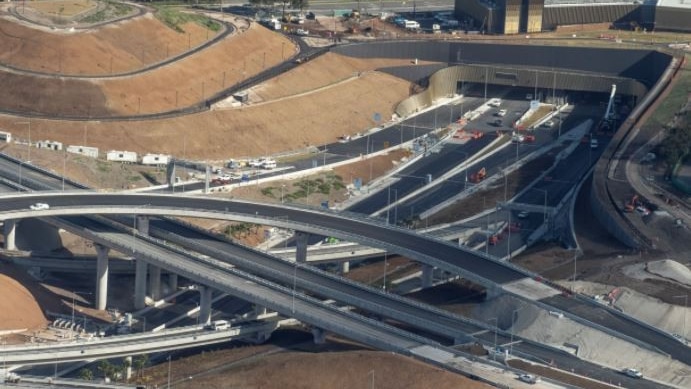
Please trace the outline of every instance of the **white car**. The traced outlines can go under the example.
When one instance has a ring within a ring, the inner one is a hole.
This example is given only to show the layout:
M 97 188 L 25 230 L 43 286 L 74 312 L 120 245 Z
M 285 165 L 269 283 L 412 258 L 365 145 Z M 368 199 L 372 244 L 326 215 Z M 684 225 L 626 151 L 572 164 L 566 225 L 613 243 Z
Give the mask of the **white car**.
M 520 219 L 524 219 L 528 217 L 529 216 L 529 212 L 525 211 L 520 211 L 517 216 Z
M 31 210 L 46 210 L 50 208 L 50 207 L 48 204 L 44 203 L 34 203 L 36 204 L 32 204 L 30 207 Z
M 528 374 L 521 374 L 518 379 L 526 383 L 535 384 L 541 381 L 540 378 L 534 375 Z
M 514 134 L 512 137 L 512 141 L 517 143 L 521 143 L 524 142 L 525 138 L 525 136 L 521 134 Z
M 497 112 L 497 116 L 503 117 L 504 116 L 507 114 L 507 110 L 506 109 L 502 109 Z
M 630 377 L 635 378 L 642 378 L 643 376 L 641 372 L 636 369 L 632 368 L 625 368 L 623 371 L 624 374 Z
M 489 100 L 488 105 L 491 107 L 499 107 L 501 104 L 501 99 L 496 98 Z

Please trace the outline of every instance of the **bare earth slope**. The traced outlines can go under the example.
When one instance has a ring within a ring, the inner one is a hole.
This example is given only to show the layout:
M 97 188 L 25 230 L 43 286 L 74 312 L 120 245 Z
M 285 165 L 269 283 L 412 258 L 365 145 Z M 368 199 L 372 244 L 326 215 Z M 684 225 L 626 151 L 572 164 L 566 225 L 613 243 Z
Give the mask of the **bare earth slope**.
M 254 24 L 245 32 L 229 36 L 205 49 L 166 66 L 130 76 L 96 80 L 62 78 L 0 71 L 0 83 L 5 86 L 0 92 L 0 107 L 11 111 L 40 113 L 57 116 L 104 116 L 155 113 L 193 105 L 235 83 L 283 60 L 281 56 L 290 57 L 296 49 L 287 38 Z M 193 23 L 183 25 L 188 34 L 178 34 L 150 16 L 131 21 L 75 36 L 64 36 L 28 29 L 38 34 L 36 38 L 22 38 L 21 42 L 33 42 L 38 39 L 59 39 L 50 46 L 37 43 L 33 61 L 27 58 L 24 67 L 58 65 L 58 69 L 45 69 L 45 71 L 63 74 L 72 71 L 98 73 L 100 67 L 109 65 L 112 54 L 114 73 L 140 68 L 148 59 L 162 60 L 169 45 L 178 51 L 193 34 L 206 40 L 206 29 Z M 29 57 L 33 53 L 21 46 L 7 49 L 15 52 L 13 57 Z M 93 64 L 87 69 L 65 62 L 68 58 Z M 157 36 L 159 31 L 161 36 L 153 39 L 150 45 L 138 45 L 141 36 Z M 127 62 L 126 68 L 118 63 L 121 59 Z
M 186 51 L 190 45 L 194 47 L 204 42 L 207 38 L 207 30 L 197 25 L 184 26 L 185 33 L 177 32 L 161 23 L 151 14 L 111 24 L 104 27 L 91 30 L 51 30 L 26 23 L 21 23 L 4 13 L 0 19 L 0 63 L 9 65 L 16 68 L 48 73 L 56 73 L 66 75 L 103 75 L 132 71 Z M 214 32 L 210 32 L 209 37 L 213 36 Z
M 266 154 L 332 142 L 340 135 L 364 130 L 375 125 L 372 119 L 373 112 L 379 112 L 384 117 L 390 116 L 396 104 L 408 95 L 408 82 L 389 75 L 376 72 L 367 72 L 342 84 L 274 102 L 236 109 L 221 110 L 163 120 L 120 122 L 90 122 L 56 121 L 32 119 L 31 140 L 46 139 L 56 140 L 68 144 L 83 145 L 86 137 L 86 145 L 99 147 L 102 152 L 113 149 L 141 152 L 158 152 L 189 158 L 216 160 L 236 156 L 246 156 Z M 10 116 L 0 116 L 0 128 L 11 129 L 15 137 L 28 139 L 28 125 L 17 124 L 17 118 Z M 268 82 L 269 85 L 282 83 L 283 77 L 292 77 L 289 73 Z M 323 71 L 320 67 L 314 66 L 308 69 L 315 77 Z M 334 58 L 328 63 L 340 67 L 339 58 Z M 235 49 L 238 55 L 243 52 L 240 47 Z

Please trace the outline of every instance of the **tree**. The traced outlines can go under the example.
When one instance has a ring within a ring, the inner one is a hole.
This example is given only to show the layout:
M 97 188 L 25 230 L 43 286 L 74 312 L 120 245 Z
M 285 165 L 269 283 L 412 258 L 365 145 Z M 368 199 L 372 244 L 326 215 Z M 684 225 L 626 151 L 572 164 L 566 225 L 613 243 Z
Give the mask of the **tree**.
M 300 13 L 302 14 L 304 10 L 308 8 L 309 6 L 309 1 L 307 0 L 291 0 L 291 7 L 300 9 Z
M 144 367 L 148 364 L 148 355 L 146 354 L 142 354 L 144 355 L 139 355 L 133 358 L 133 366 L 135 369 L 137 373 L 137 377 L 139 377 L 143 376 L 143 371 Z
M 83 380 L 89 381 L 93 380 L 93 373 L 90 369 L 84 368 L 79 371 L 79 378 Z
M 102 374 L 104 378 L 113 378 L 116 372 L 116 370 L 115 366 L 110 363 L 110 362 L 106 360 L 102 360 L 101 362 L 100 360 L 97 366 L 97 370 Z

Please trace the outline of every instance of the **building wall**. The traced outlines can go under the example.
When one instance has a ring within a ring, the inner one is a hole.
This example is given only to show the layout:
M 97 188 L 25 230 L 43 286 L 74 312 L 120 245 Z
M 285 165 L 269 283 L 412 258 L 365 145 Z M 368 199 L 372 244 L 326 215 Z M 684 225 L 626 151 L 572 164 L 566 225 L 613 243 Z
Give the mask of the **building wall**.
M 655 7 L 654 16 L 655 29 L 666 30 L 673 30 L 691 32 L 691 8 L 681 8 L 659 7 Z
M 455 0 L 455 12 L 457 15 L 464 14 L 468 15 L 481 22 L 481 24 L 484 20 L 483 30 L 492 33 L 503 33 L 503 19 L 502 21 L 503 10 L 499 8 L 489 9 L 486 3 L 484 3 L 478 0 Z
M 526 32 L 530 33 L 542 31 L 543 19 L 544 0 L 530 0 L 528 6 L 527 24 L 527 28 Z
M 520 32 L 520 22 L 521 16 L 522 0 L 506 0 L 503 18 L 503 31 L 500 32 L 506 34 L 516 34 Z
M 632 21 L 639 23 L 641 19 L 641 6 L 636 4 L 611 4 L 609 5 L 598 5 L 545 7 L 543 13 L 542 28 L 549 30 L 555 29 L 559 25 L 588 24 L 609 22 L 614 23 L 627 23 Z

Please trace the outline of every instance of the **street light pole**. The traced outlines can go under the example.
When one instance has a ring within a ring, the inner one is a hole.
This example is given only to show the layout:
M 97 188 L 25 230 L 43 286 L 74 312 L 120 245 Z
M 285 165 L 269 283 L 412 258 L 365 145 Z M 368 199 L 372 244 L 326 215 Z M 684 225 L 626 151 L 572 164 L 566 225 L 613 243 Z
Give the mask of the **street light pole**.
M 388 252 L 386 251 L 385 250 L 384 257 L 384 264 L 383 279 L 383 283 L 382 287 L 383 291 L 386 291 L 386 285 L 387 267 L 387 256 Z
M 496 361 L 497 346 L 497 342 L 498 322 L 498 317 L 493 317 L 495 318 L 491 318 L 487 321 L 491 321 L 494 320 L 495 322 L 495 332 L 494 341 L 493 356 L 493 360 Z
M 170 389 L 171 377 L 171 357 L 172 356 L 168 355 L 168 365 L 167 384 L 167 389 Z
M 391 196 L 391 186 L 389 185 L 387 189 L 388 189 L 387 197 L 387 201 L 386 220 L 386 224 L 388 227 L 390 217 L 389 214 L 390 214 Z
M 575 285 L 577 273 L 577 260 L 578 250 L 576 249 L 574 249 L 574 270 L 572 288 L 572 292 L 575 292 Z
M 297 269 L 299 265 L 296 258 L 296 260 L 294 270 L 293 284 L 292 303 L 292 311 L 293 315 L 295 313 L 296 287 L 296 279 Z

